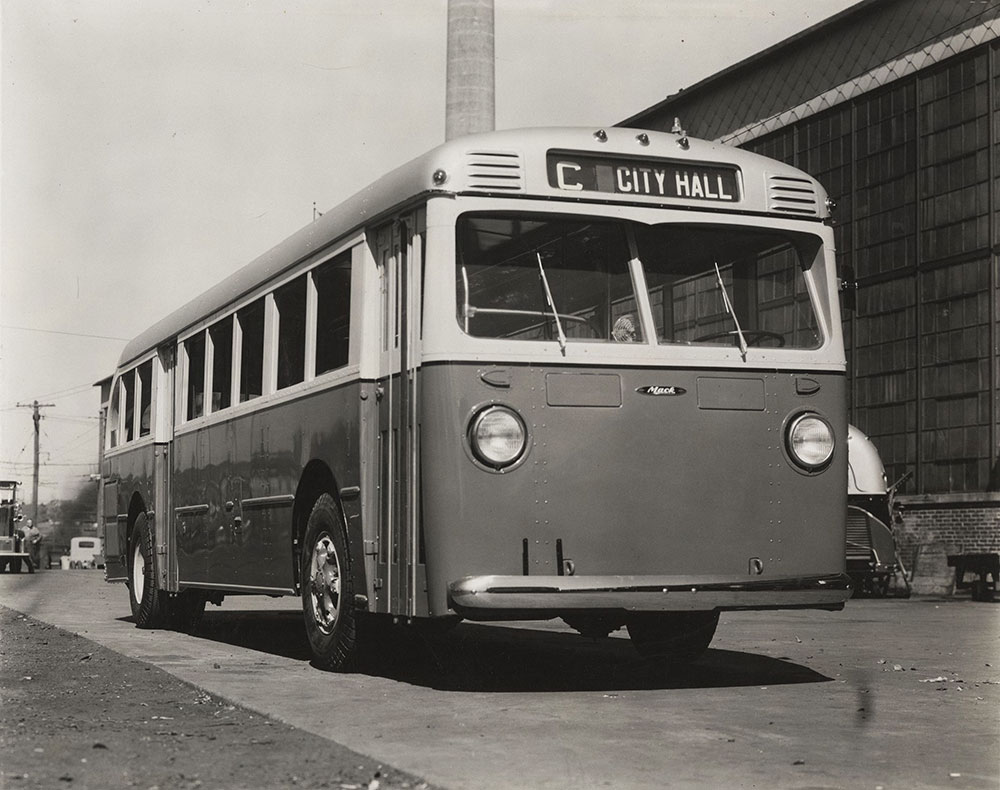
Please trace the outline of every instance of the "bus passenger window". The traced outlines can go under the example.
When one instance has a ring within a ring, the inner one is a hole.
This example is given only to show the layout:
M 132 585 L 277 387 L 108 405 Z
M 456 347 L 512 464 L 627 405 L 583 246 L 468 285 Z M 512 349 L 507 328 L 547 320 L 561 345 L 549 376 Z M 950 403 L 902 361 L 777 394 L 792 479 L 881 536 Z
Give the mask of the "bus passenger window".
M 140 365 L 137 370 L 139 382 L 140 398 L 140 421 L 139 436 L 142 437 L 149 435 L 151 431 L 152 375 L 152 359 Z
M 275 291 L 274 298 L 278 314 L 277 377 L 277 386 L 279 390 L 304 381 L 305 364 L 306 276 L 302 276 Z
M 237 312 L 237 318 L 242 337 L 240 376 L 240 403 L 260 397 L 263 390 L 264 311 L 264 299 L 258 300 Z
M 347 252 L 316 269 L 313 276 L 317 294 L 316 361 L 315 371 L 316 375 L 345 366 L 348 362 L 349 344 L 351 282 L 351 253 Z
M 205 413 L 204 406 L 204 373 L 205 351 L 205 333 L 200 333 L 185 340 L 184 345 L 187 356 L 187 402 L 186 419 L 190 420 L 201 416 Z
M 110 448 L 116 447 L 119 443 L 120 401 L 120 382 L 115 380 L 107 420 L 109 428 L 109 439 L 108 443 Z
M 122 378 L 125 393 L 124 438 L 125 443 L 131 441 L 134 437 L 135 386 L 134 382 L 135 372 L 131 371 Z
M 232 377 L 232 349 L 233 319 L 229 317 L 209 328 L 213 348 L 212 368 L 213 372 L 212 383 L 211 413 L 227 408 L 231 405 Z

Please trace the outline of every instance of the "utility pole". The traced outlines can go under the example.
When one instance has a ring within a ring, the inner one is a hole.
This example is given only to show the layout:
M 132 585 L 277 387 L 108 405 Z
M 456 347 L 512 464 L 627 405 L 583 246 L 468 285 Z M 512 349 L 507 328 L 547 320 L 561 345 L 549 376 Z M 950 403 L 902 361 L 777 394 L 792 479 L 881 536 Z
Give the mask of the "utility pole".
M 18 407 L 30 408 L 33 410 L 34 436 L 33 477 L 33 522 L 37 528 L 38 522 L 38 515 L 39 503 L 38 499 L 39 477 L 40 437 L 40 419 L 41 421 L 40 408 L 54 407 L 56 404 L 41 404 L 36 400 L 29 404 L 17 403 Z

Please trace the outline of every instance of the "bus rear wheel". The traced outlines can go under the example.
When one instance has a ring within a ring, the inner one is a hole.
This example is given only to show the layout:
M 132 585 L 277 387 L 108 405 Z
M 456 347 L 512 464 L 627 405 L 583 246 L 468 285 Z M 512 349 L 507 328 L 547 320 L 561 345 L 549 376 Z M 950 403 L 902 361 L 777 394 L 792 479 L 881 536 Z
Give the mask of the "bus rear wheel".
M 324 494 L 316 502 L 308 519 L 303 546 L 301 569 L 302 596 L 306 632 L 315 660 L 315 665 L 322 669 L 333 671 L 351 671 L 357 662 L 356 618 L 353 606 L 354 596 L 354 583 L 345 521 L 338 505 L 330 495 Z
M 139 515 L 133 527 L 130 536 L 128 562 L 128 586 L 131 610 L 137 627 L 146 629 L 164 627 L 169 625 L 167 594 L 157 588 L 154 564 L 154 535 L 152 526 L 145 515 Z
M 690 663 L 700 657 L 707 649 L 713 638 L 719 619 L 719 612 L 697 611 L 698 612 L 637 613 L 630 615 L 626 624 L 632 643 L 640 654 L 646 657 L 662 658 L 674 663 Z
M 196 631 L 201 623 L 206 605 L 206 596 L 198 590 L 186 590 L 178 594 L 169 600 L 169 616 L 173 629 L 187 633 L 192 633 Z

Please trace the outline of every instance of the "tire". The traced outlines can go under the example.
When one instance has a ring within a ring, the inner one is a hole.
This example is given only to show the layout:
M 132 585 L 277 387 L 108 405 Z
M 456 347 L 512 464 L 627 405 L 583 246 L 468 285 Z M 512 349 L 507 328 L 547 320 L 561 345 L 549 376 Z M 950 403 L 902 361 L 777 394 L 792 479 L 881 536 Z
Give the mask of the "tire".
M 317 667 L 330 671 L 351 671 L 357 664 L 356 615 L 354 609 L 354 579 L 345 522 L 339 506 L 329 494 L 324 494 L 315 503 L 307 523 L 301 560 L 301 581 L 305 629 Z
M 144 514 L 137 518 L 130 534 L 128 561 L 128 587 L 131 610 L 137 627 L 146 629 L 167 627 L 170 623 L 168 600 L 165 592 L 157 588 L 154 560 L 154 539 L 153 528 Z
M 719 612 L 696 611 L 692 612 L 657 613 L 638 613 L 630 615 L 627 621 L 627 628 L 632 642 L 638 652 L 645 657 L 663 658 L 672 663 L 681 664 L 693 662 L 706 651 L 713 638 L 719 619 Z
M 565 623 L 583 636 L 590 638 L 605 638 L 624 624 L 624 617 L 614 614 L 566 614 L 561 617 Z
M 192 633 L 197 630 L 202 620 L 206 605 L 206 598 L 204 594 L 196 590 L 186 590 L 167 600 L 171 628 L 187 633 Z

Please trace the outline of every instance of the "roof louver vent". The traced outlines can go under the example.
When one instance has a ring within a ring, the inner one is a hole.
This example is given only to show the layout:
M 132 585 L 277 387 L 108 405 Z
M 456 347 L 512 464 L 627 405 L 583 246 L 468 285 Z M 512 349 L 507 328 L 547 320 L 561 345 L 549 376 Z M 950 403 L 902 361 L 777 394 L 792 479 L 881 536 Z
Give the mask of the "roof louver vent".
M 468 154 L 466 160 L 466 186 L 471 191 L 496 192 L 518 192 L 524 190 L 523 165 L 520 155 L 516 153 L 491 151 L 475 151 Z
M 768 207 L 770 211 L 789 214 L 807 216 L 820 216 L 820 202 L 813 183 L 810 179 L 792 176 L 778 175 L 768 177 Z

